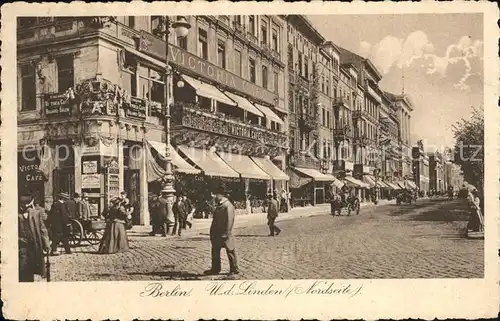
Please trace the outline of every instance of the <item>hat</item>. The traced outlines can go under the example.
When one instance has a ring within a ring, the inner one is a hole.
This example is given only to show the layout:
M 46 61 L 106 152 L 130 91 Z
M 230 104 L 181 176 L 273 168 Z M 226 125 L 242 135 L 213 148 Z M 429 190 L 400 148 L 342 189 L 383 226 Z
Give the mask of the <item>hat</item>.
M 73 198 L 78 198 L 81 196 L 77 193 L 74 193 L 73 196 Z
M 59 198 L 68 199 L 70 198 L 70 195 L 67 193 L 62 192 L 62 193 L 57 194 L 57 195 Z
M 223 182 L 219 182 L 215 184 L 213 188 L 213 193 L 218 194 L 226 195 L 228 191 L 227 190 L 226 184 Z
M 110 199 L 110 203 L 113 204 L 119 203 L 121 200 L 121 199 L 117 197 L 112 197 L 114 198 Z

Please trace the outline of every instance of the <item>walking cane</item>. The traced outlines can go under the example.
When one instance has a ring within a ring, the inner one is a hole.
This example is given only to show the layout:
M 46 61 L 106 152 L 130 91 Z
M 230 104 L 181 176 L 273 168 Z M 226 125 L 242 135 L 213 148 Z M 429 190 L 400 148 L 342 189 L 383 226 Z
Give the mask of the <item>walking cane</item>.
M 50 262 L 49 258 L 50 256 L 49 251 L 47 251 L 46 256 L 46 272 L 47 282 L 50 282 L 51 280 L 50 266 Z

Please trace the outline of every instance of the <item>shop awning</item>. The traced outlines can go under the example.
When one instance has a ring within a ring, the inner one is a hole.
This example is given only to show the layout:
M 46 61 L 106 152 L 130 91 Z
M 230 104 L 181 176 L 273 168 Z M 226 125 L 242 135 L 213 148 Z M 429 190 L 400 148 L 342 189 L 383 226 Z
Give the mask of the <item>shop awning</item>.
M 335 181 L 336 179 L 334 176 L 330 175 L 326 175 L 314 169 L 296 167 L 293 169 L 303 174 L 312 178 L 316 181 Z
M 386 184 L 387 185 L 394 190 L 398 190 L 401 189 L 398 185 L 391 182 L 385 182 Z
M 382 188 L 391 188 L 391 187 L 387 185 L 384 181 L 380 180 L 377 180 L 376 182 L 379 187 Z
M 332 185 L 339 189 L 343 187 L 344 186 L 344 182 L 343 182 L 338 179 L 334 177 L 335 179 L 332 183 Z
M 192 166 L 178 154 L 176 150 L 170 145 L 170 154 L 172 159 L 172 163 L 174 166 L 176 171 L 188 174 L 199 174 L 201 171 L 197 169 Z M 154 148 L 159 155 L 162 160 L 165 160 L 166 148 L 167 145 L 164 143 L 156 141 L 148 141 L 152 148 Z
M 249 156 L 238 154 L 229 153 L 223 152 L 218 152 L 218 154 L 222 159 L 226 163 L 235 171 L 239 173 L 242 178 L 246 178 L 268 180 L 272 178 L 252 161 Z
M 239 174 L 236 172 L 228 165 L 214 152 L 202 149 L 199 149 L 181 145 L 179 148 L 187 157 L 199 167 L 201 168 L 205 175 L 212 176 L 239 178 Z
M 405 186 L 405 182 L 403 181 L 398 181 L 394 183 L 399 186 L 401 189 L 405 189 L 406 188 Z
M 363 182 L 369 185 L 371 189 L 372 188 L 377 186 L 377 185 L 374 179 L 369 175 L 363 175 Z
M 369 185 L 351 176 L 346 176 L 345 179 L 347 185 L 359 188 L 365 188 L 369 187 Z
M 251 157 L 252 160 L 263 170 L 270 176 L 275 180 L 289 180 L 289 176 L 287 175 L 282 171 L 270 160 L 265 158 L 255 157 Z
M 186 75 L 182 75 L 182 78 L 195 90 L 197 95 L 212 99 L 231 106 L 236 106 L 236 103 L 227 96 L 221 91 L 214 86 L 211 85 L 198 80 Z
M 230 98 L 237 103 L 237 106 L 251 113 L 259 116 L 264 117 L 264 114 L 258 109 L 253 105 L 245 98 L 229 92 L 225 91 L 224 90 L 224 94 L 225 94 Z
M 255 104 L 255 105 L 261 112 L 265 114 L 268 119 L 275 122 L 281 124 L 279 125 L 284 125 L 284 123 L 282 119 L 275 113 L 269 108 L 261 105 L 259 104 Z
M 415 190 L 418 189 L 416 185 L 413 181 L 407 180 L 405 181 L 406 183 L 410 188 Z

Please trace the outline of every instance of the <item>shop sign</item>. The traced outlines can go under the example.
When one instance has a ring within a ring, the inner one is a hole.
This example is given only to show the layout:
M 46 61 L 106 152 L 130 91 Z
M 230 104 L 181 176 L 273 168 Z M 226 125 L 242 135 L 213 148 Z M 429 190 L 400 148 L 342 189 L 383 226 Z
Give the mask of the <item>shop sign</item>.
M 106 185 L 107 189 L 108 201 L 114 197 L 118 197 L 120 192 L 119 187 L 120 187 L 119 182 L 119 175 L 117 174 L 108 174 L 107 176 L 107 180 Z
M 37 182 L 43 182 L 47 179 L 43 172 L 39 170 L 39 165 L 35 164 L 30 164 L 28 165 L 19 165 L 18 170 L 19 177 L 18 175 L 19 180 L 26 182 L 36 183 Z
M 97 165 L 97 161 L 84 161 L 82 165 L 82 173 L 85 174 L 96 174 L 98 170 Z
M 45 115 L 48 117 L 71 116 L 71 107 L 69 99 L 66 94 L 62 93 L 56 93 L 54 94 L 46 94 L 44 98 L 44 103 Z
M 107 169 L 109 174 L 118 174 L 119 172 L 119 165 L 117 159 L 114 157 L 109 157 L 111 158 L 106 157 L 104 163 L 105 161 L 105 166 Z
M 99 205 L 98 203 L 99 199 L 91 199 L 90 201 L 89 199 L 90 216 L 92 217 L 96 217 L 100 215 L 99 210 Z
M 98 143 L 93 146 L 85 145 L 84 144 L 82 154 L 99 154 L 100 152 L 100 140 Z
M 176 46 L 168 44 L 168 61 L 178 66 L 193 72 L 201 76 L 252 96 L 273 106 L 277 105 L 278 99 L 276 94 L 244 79 L 230 72 L 194 55 Z M 165 62 L 165 54 L 166 46 L 163 40 L 152 35 L 145 31 L 141 31 L 141 36 L 138 50 L 145 53 Z
M 134 117 L 144 119 L 146 118 L 147 110 L 147 104 L 146 100 L 135 97 L 131 97 L 130 102 L 124 103 L 125 110 L 127 118 L 128 117 Z
M 98 174 L 83 174 L 82 177 L 82 189 L 93 189 L 100 188 L 100 175 Z

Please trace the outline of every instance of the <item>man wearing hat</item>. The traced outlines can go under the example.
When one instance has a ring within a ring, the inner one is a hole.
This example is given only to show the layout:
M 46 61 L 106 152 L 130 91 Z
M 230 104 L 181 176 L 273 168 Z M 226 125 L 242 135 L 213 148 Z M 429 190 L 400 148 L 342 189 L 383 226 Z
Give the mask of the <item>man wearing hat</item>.
M 268 220 L 268 224 L 270 231 L 269 237 L 270 236 L 275 236 L 275 232 L 277 237 L 281 232 L 281 228 L 280 230 L 275 224 L 275 221 L 278 216 L 279 211 L 278 208 L 278 202 L 276 198 L 276 195 L 273 195 L 269 194 L 268 197 L 269 201 L 268 206 L 268 212 L 267 216 Z
M 80 217 L 79 208 L 80 210 L 80 196 L 78 193 L 74 193 L 73 196 L 73 198 L 66 201 L 66 204 L 69 212 L 69 216 L 71 219 L 75 219 Z
M 177 193 L 176 201 L 173 205 L 172 209 L 175 219 L 172 236 L 173 234 L 174 236 L 177 230 L 177 232 L 180 237 L 182 232 L 181 232 L 183 228 L 185 229 L 188 212 L 188 210 L 186 206 L 186 204 L 183 200 L 183 196 L 182 193 Z
M 235 250 L 235 246 L 232 231 L 235 215 L 235 209 L 226 196 L 227 194 L 226 186 L 222 182 L 214 188 L 215 199 L 217 204 L 214 212 L 210 230 L 210 236 L 212 247 L 211 255 L 212 257 L 212 268 L 204 272 L 205 275 L 215 275 L 221 272 L 221 261 L 220 252 L 222 248 L 225 248 L 228 257 L 230 268 L 230 274 L 238 274 L 239 272 L 237 264 L 237 260 Z
M 69 236 L 71 221 L 69 215 L 69 211 L 66 202 L 70 198 L 69 194 L 65 193 L 59 193 L 56 197 L 57 199 L 52 205 L 51 209 L 49 213 L 48 219 L 50 226 L 52 238 L 51 251 L 51 255 L 57 255 L 57 251 L 58 245 L 62 242 L 65 249 L 66 254 L 71 254 L 71 251 L 69 243 Z

